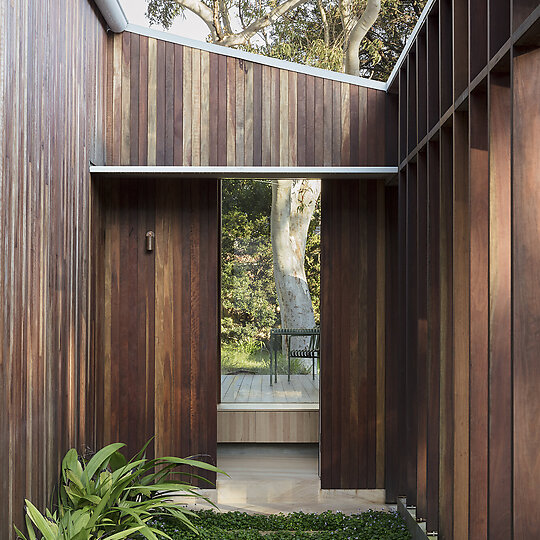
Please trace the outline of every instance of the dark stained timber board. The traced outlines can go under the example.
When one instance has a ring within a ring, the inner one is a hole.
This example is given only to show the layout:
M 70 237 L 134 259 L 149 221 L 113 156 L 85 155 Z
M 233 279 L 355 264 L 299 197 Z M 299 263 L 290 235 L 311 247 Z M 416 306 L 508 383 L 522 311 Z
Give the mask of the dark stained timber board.
M 0 281 L 0 484 L 0 539 L 14 539 L 13 523 L 23 528 L 24 497 L 42 508 L 48 503 L 56 482 L 60 460 L 70 447 L 92 446 L 92 367 L 88 364 L 89 333 L 88 303 L 91 292 L 88 257 L 91 198 L 89 162 L 103 163 L 105 150 L 106 71 L 107 47 L 106 29 L 91 2 L 59 0 L 28 1 L 0 2 Z
M 103 389 L 96 397 L 96 436 L 100 445 L 118 441 L 126 443 L 128 454 L 132 455 L 155 435 L 151 450 L 155 456 L 172 455 L 181 456 L 200 455 L 214 463 L 216 458 L 217 417 L 216 368 L 218 361 L 218 244 L 219 180 L 190 180 L 160 181 L 127 179 L 123 180 L 96 180 L 97 200 L 102 221 L 95 237 L 95 255 L 93 271 L 101 285 L 95 292 L 96 312 L 102 315 L 95 323 L 101 337 L 96 346 L 94 361 L 98 373 L 96 385 Z M 151 253 L 146 250 L 146 233 L 155 232 L 155 249 Z M 212 480 L 213 475 L 201 474 Z
M 384 183 L 352 179 L 344 181 L 324 180 L 322 190 L 321 316 L 321 357 L 325 359 L 321 364 L 321 480 L 323 489 L 344 489 L 380 488 L 384 487 L 385 437 L 385 330 L 392 322 L 386 320 L 385 289 L 395 286 L 385 280 L 386 254 L 385 246 L 386 208 Z M 390 246 L 390 257 L 397 257 Z M 389 201 L 390 209 L 396 206 Z M 395 228 L 390 234 L 396 234 Z
M 420 519 L 427 519 L 427 531 L 437 531 L 442 540 L 482 539 L 513 540 L 540 535 L 540 517 L 533 507 L 539 497 L 538 402 L 540 333 L 538 329 L 539 308 L 535 270 L 540 256 L 537 219 L 539 134 L 538 77 L 540 63 L 537 3 L 522 0 L 436 0 L 418 32 L 391 88 L 398 94 L 400 169 L 399 175 L 400 275 L 399 285 L 401 362 L 406 366 L 406 396 L 403 408 L 387 395 L 387 416 L 397 413 L 398 423 L 408 426 L 402 468 L 408 472 L 405 486 L 387 473 L 387 489 L 393 498 L 400 487 Z M 424 290 L 427 286 L 427 357 L 424 340 Z M 422 249 L 426 205 L 426 257 Z M 425 167 L 428 199 L 421 190 Z M 391 462 L 391 435 L 387 440 L 387 459 Z M 388 358 L 387 375 L 393 364 Z M 427 133 L 423 134 L 427 111 Z M 427 94 L 423 91 L 427 75 Z

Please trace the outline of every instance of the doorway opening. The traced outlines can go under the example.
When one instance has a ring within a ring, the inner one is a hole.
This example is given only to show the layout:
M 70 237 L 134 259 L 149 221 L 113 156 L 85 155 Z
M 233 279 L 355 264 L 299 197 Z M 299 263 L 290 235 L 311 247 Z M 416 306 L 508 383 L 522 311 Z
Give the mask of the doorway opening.
M 241 179 L 222 179 L 221 207 L 221 405 L 284 407 L 318 410 L 319 394 L 319 336 L 271 336 L 274 329 L 318 329 L 320 322 L 320 180 L 307 179 L 285 180 Z

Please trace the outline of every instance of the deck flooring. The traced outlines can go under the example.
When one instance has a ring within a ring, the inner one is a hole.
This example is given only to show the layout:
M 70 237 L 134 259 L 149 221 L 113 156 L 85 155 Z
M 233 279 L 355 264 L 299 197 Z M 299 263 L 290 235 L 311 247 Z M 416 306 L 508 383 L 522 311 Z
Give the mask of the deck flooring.
M 221 394 L 223 403 L 317 403 L 319 399 L 319 379 L 317 375 L 313 381 L 312 375 L 291 375 L 290 384 L 286 375 L 280 375 L 277 382 L 270 386 L 269 375 L 235 374 L 233 375 L 221 375 Z

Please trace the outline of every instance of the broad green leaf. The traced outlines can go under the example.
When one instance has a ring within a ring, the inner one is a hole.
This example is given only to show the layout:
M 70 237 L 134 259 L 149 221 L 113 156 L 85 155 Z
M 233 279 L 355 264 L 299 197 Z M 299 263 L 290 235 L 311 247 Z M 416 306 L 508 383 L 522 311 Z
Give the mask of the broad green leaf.
M 137 526 L 139 527 L 134 527 L 122 532 L 116 533 L 110 536 L 105 537 L 105 540 L 118 540 L 126 538 L 126 537 L 135 532 L 139 531 L 144 527 L 142 526 Z
M 51 526 L 52 525 L 39 511 L 29 500 L 25 499 L 25 503 L 27 507 L 27 512 L 30 518 L 42 534 L 46 540 L 55 540 L 55 535 Z
M 126 445 L 123 443 L 115 443 L 107 446 L 98 451 L 92 458 L 86 466 L 84 473 L 85 473 L 85 479 L 87 483 L 92 479 L 94 475 L 108 460 L 112 454 L 113 454 L 121 448 Z
M 69 486 L 65 486 L 65 492 L 74 505 L 77 506 L 79 502 L 80 498 L 80 496 L 77 492 L 75 487 L 71 485 L 67 485 Z
M 73 529 L 76 534 L 84 528 L 86 528 L 90 518 L 90 515 L 88 511 L 80 510 L 75 512 L 71 518 L 71 521 L 73 525 Z
M 27 528 L 27 529 L 29 536 L 29 540 L 36 540 L 36 535 L 31 521 L 28 515 L 25 516 L 25 521 Z
M 62 470 L 69 470 L 76 471 L 77 469 L 76 465 L 78 462 L 78 455 L 77 451 L 72 447 L 66 454 L 62 462 Z
M 101 497 L 100 497 L 96 495 L 85 495 L 85 496 L 80 497 L 81 501 L 87 501 L 93 505 L 98 505 L 101 501 Z
M 73 470 L 69 469 L 65 471 L 67 479 L 68 480 L 72 482 L 81 490 L 85 489 L 84 488 L 83 484 L 79 475 L 74 472 Z
M 88 524 L 88 528 L 93 528 L 97 522 L 104 510 L 109 500 L 110 495 L 108 492 L 101 500 L 101 502 L 97 505 L 92 513 L 91 517 Z
M 142 448 L 136 455 L 131 458 L 129 462 L 136 461 L 140 460 L 145 454 L 147 448 L 154 439 L 155 437 L 153 436 L 148 440 Z
M 167 462 L 174 463 L 178 465 L 187 465 L 203 469 L 222 474 L 228 475 L 223 471 L 212 465 L 205 462 L 196 460 L 189 458 L 180 458 L 169 456 L 169 457 L 160 458 Z
M 110 462 L 110 466 L 113 472 L 114 471 L 125 466 L 127 463 L 125 456 L 121 453 L 119 452 L 115 452 L 115 453 L 111 455 Z
M 17 538 L 20 538 L 24 540 L 28 540 L 26 538 L 20 530 L 15 526 L 14 525 L 14 529 L 17 535 Z
M 113 478 L 112 474 L 108 471 L 102 471 L 99 476 L 99 480 L 97 484 L 99 485 L 99 492 L 102 496 L 108 491 L 110 491 L 113 485 Z

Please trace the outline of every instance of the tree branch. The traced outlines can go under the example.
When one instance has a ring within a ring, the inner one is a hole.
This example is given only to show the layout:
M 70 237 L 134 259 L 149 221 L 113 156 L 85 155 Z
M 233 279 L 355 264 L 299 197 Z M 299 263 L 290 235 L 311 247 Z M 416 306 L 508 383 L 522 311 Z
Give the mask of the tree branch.
M 220 6 L 218 2 L 219 1 L 214 0 L 213 3 L 213 22 L 218 38 L 218 39 L 222 39 L 224 37 L 222 29 L 220 22 Z
M 324 31 L 324 38 L 325 44 L 328 48 L 330 45 L 330 37 L 329 26 L 327 17 L 326 12 L 322 3 L 322 0 L 317 0 L 317 5 L 320 12 Z
M 375 22 L 380 11 L 381 5 L 381 0 L 368 0 L 365 11 L 360 19 L 355 25 L 351 32 L 348 43 L 345 50 L 345 72 L 354 75 L 360 75 L 359 51 L 361 42 Z
M 231 34 L 233 33 L 229 15 L 229 11 L 226 5 L 226 1 L 224 0 L 219 0 L 219 6 L 220 10 L 221 18 L 223 22 L 224 29 L 227 34 Z
M 228 36 L 217 42 L 218 44 L 226 46 L 236 46 L 245 44 L 258 32 L 269 26 L 286 13 L 298 7 L 306 2 L 308 0 L 287 0 L 276 7 L 269 12 L 252 23 L 246 28 L 239 32 Z M 183 2 L 186 0 L 180 0 Z
M 218 30 L 214 24 L 214 14 L 212 9 L 211 9 L 200 0 L 175 0 L 179 5 L 187 9 L 195 14 L 200 17 L 209 29 L 214 43 L 219 41 L 219 37 Z

